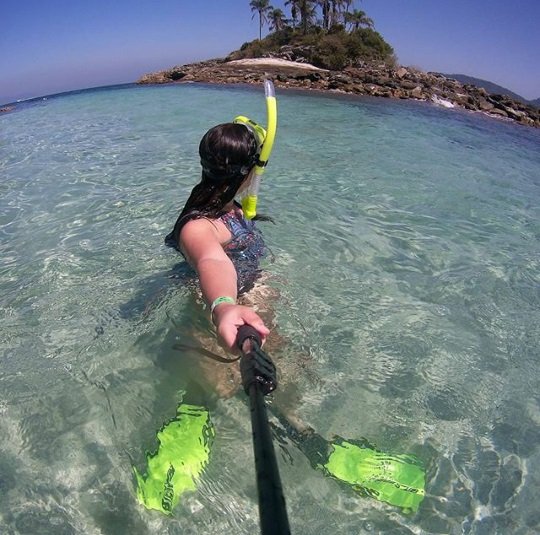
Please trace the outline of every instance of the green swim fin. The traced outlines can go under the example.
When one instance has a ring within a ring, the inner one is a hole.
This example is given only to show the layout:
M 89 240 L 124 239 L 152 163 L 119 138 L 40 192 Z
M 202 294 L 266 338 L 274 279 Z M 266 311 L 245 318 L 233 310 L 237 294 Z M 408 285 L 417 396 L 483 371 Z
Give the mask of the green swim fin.
M 203 471 L 208 462 L 212 442 L 215 434 L 208 410 L 201 406 L 185 404 L 179 404 L 176 417 L 166 424 L 157 434 L 159 445 L 155 453 L 147 453 L 147 469 L 144 476 L 133 466 L 137 484 L 137 495 L 139 502 L 149 509 L 154 509 L 170 515 L 179 501 L 182 494 L 196 489 L 196 481 Z
M 275 410 L 273 412 L 285 429 L 286 434 L 306 456 L 314 468 L 321 469 L 324 473 L 348 485 L 358 493 L 400 507 L 405 512 L 416 512 L 425 495 L 425 472 L 422 462 L 413 455 L 403 454 L 394 455 L 379 451 L 366 440 L 346 440 L 336 435 L 330 443 L 310 428 L 300 432 L 281 414 Z
M 425 496 L 425 474 L 422 462 L 413 455 L 403 454 L 390 454 L 381 452 L 369 447 L 358 445 L 337 436 L 331 446 L 327 461 L 321 467 L 325 473 L 352 486 L 353 489 L 363 495 L 369 496 L 392 505 L 400 507 L 405 511 L 416 512 Z

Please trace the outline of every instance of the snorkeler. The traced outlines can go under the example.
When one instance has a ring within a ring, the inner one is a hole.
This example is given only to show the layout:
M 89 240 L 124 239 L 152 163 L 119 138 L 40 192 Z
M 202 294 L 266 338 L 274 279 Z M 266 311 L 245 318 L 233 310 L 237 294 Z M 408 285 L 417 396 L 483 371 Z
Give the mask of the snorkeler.
M 205 134 L 199 146 L 202 169 L 201 182 L 194 187 L 172 231 L 166 238 L 167 244 L 178 248 L 197 273 L 202 294 L 211 311 L 211 317 L 222 345 L 230 352 L 238 353 L 235 343 L 237 330 L 242 324 L 251 324 L 264 338 L 270 333 L 263 321 L 251 308 L 237 304 L 238 295 L 252 286 L 259 273 L 258 264 L 266 251 L 264 241 L 253 220 L 246 220 L 241 208 L 234 200 L 235 196 L 247 189 L 254 174 L 254 167 L 260 155 L 260 146 L 252 131 L 243 124 L 225 123 L 214 127 Z
M 259 263 L 267 251 L 262 235 L 256 226 L 256 206 L 259 184 L 271 151 L 276 129 L 276 104 L 272 83 L 267 81 L 265 87 L 268 116 L 267 131 L 244 116 L 239 116 L 232 122 L 213 127 L 202 138 L 199 149 L 202 171 L 201 181 L 194 187 L 171 232 L 166 237 L 166 244 L 179 250 L 197 273 L 201 292 L 206 303 L 220 343 L 229 352 L 239 354 L 236 342 L 239 327 L 248 324 L 260 333 L 263 342 L 270 332 L 265 322 L 254 309 L 239 302 L 251 302 L 264 308 L 256 299 L 246 301 L 245 297 L 256 285 L 261 276 Z M 277 402 L 273 411 L 290 438 L 306 455 L 314 467 L 368 495 L 412 511 L 417 509 L 424 496 L 424 471 L 412 456 L 391 456 L 371 448 L 367 442 L 347 441 L 338 436 L 330 443 L 298 421 L 291 411 L 281 410 Z M 211 444 L 215 433 L 207 407 L 183 403 L 178 408 L 177 415 L 158 432 L 159 447 L 154 454 L 147 454 L 148 465 L 144 476 L 134 467 L 139 501 L 147 507 L 170 514 L 184 492 L 195 489 L 195 482 L 208 464 Z M 225 381 L 214 381 L 218 391 Z M 243 194 L 242 205 L 234 200 Z M 234 362 L 222 358 L 220 362 Z
M 277 112 L 273 83 L 265 81 L 268 126 L 266 130 L 246 117 L 238 116 L 233 122 L 215 126 L 204 135 L 199 146 L 199 153 L 202 169 L 202 179 L 193 189 L 171 232 L 166 238 L 166 243 L 178 249 L 197 273 L 202 294 L 210 309 L 211 319 L 216 327 L 218 339 L 229 352 L 239 353 L 235 344 L 238 328 L 248 323 L 261 334 L 263 341 L 269 333 L 269 329 L 259 315 L 251 308 L 237 303 L 238 296 L 252 288 L 260 274 L 259 261 L 267 251 L 261 234 L 255 226 L 256 204 L 260 181 L 272 149 L 277 125 Z M 234 199 L 242 193 L 244 197 L 242 208 Z

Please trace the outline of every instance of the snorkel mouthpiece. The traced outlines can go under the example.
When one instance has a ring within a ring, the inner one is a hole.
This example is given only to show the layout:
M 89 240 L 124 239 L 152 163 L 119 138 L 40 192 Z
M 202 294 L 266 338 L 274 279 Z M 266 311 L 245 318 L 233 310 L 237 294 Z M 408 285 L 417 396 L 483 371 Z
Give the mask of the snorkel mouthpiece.
M 258 124 L 244 116 L 237 116 L 233 122 L 243 124 L 253 132 L 258 141 L 261 145 L 261 149 L 258 162 L 255 166 L 251 183 L 242 201 L 242 207 L 244 215 L 247 219 L 252 219 L 256 214 L 257 202 L 261 179 L 270 156 L 274 143 L 277 127 L 277 104 L 274 86 L 271 80 L 265 80 L 264 84 L 267 113 L 267 126 L 266 130 Z

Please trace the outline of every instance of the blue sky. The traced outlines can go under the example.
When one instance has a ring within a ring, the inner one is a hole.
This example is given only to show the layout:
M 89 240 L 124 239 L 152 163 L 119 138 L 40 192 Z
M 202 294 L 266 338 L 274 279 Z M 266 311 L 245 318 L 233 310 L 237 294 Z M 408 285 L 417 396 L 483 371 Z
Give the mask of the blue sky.
M 144 73 L 198 60 L 224 56 L 245 42 L 258 37 L 258 25 L 249 8 L 249 0 L 164 0 L 151 2 L 147 0 L 37 1 L 4 0 L 1 5 L 2 27 L 0 34 L 0 103 L 75 89 L 135 81 Z M 365 11 L 375 21 L 375 27 L 394 48 L 400 63 L 434 71 L 466 74 L 493 81 L 529 99 L 540 98 L 540 0 L 488 1 L 455 0 L 451 2 L 432 0 L 364 0 L 356 2 L 356 7 Z M 270 0 L 274 6 L 283 8 L 284 0 Z

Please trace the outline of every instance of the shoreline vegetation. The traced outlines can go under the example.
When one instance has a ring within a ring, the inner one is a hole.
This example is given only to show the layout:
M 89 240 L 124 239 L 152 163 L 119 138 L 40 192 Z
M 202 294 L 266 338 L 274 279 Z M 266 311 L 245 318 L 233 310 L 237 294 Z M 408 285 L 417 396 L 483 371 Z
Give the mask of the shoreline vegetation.
M 501 94 L 493 94 L 472 84 L 465 84 L 442 74 L 399 65 L 393 49 L 375 29 L 373 20 L 363 11 L 354 8 L 354 0 L 286 0 L 285 5 L 289 7 L 291 17 L 287 18 L 281 9 L 276 9 L 266 0 L 250 0 L 249 7 L 259 23 L 259 39 L 245 43 L 226 57 L 178 66 L 144 75 L 138 80 L 137 84 L 156 84 L 198 82 L 214 84 L 260 84 L 265 77 L 270 77 L 278 89 L 290 88 L 357 95 L 426 101 L 448 108 L 461 108 L 516 122 L 526 126 L 540 127 L 540 108 Z M 262 39 L 262 30 L 266 25 L 271 32 Z

